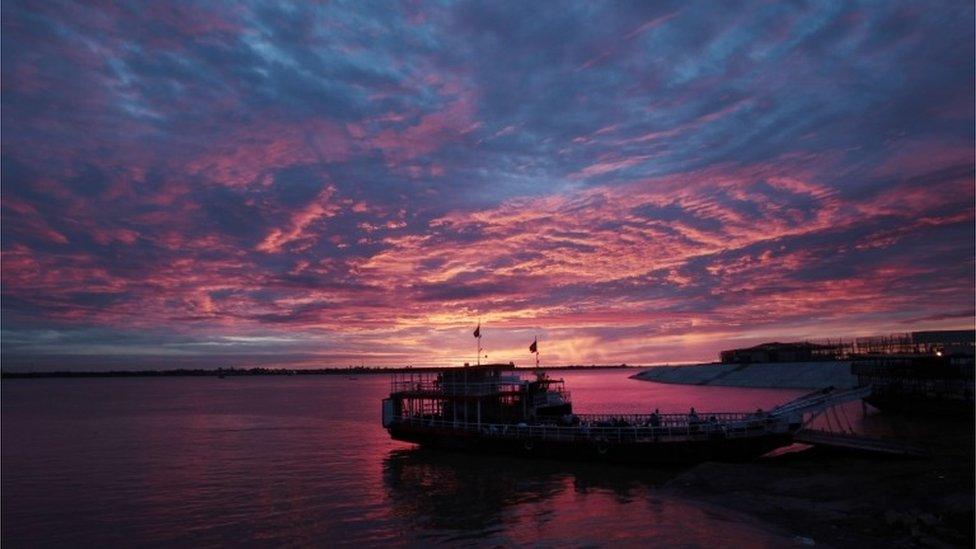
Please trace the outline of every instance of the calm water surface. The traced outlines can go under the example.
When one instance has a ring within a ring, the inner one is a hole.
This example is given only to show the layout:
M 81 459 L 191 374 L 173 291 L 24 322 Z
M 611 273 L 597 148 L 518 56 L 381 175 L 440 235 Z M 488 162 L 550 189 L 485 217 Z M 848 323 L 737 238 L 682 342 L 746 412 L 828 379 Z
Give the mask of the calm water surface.
M 780 546 L 791 543 L 794 535 L 736 513 L 658 494 L 657 487 L 679 472 L 421 451 L 390 439 L 380 425 L 380 399 L 389 392 L 389 376 L 361 375 L 354 379 L 338 376 L 229 378 L 65 379 L 2 381 L 2 462 L 2 543 L 8 547 L 139 545 L 419 545 L 453 543 L 487 546 L 518 544 L 546 546 L 624 545 L 697 546 Z M 799 391 L 665 385 L 628 379 L 634 370 L 555 373 L 565 379 L 579 413 L 674 411 L 744 411 L 770 407 L 796 396 Z

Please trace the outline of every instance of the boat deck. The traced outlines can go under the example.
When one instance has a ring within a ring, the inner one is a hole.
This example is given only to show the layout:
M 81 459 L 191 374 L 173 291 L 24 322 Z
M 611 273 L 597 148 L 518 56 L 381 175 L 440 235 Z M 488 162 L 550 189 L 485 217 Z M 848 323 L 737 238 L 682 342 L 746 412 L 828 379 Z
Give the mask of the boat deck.
M 694 422 L 685 414 L 661 414 L 654 426 L 653 414 L 632 416 L 576 415 L 580 422 L 574 425 L 542 424 L 507 424 L 448 421 L 422 416 L 401 416 L 392 418 L 391 426 L 408 429 L 460 435 L 464 434 L 490 438 L 515 439 L 534 439 L 558 441 L 631 443 L 706 440 L 718 438 L 743 438 L 774 434 L 786 434 L 797 428 L 781 418 L 751 414 L 738 414 L 722 413 L 703 415 L 708 418 Z

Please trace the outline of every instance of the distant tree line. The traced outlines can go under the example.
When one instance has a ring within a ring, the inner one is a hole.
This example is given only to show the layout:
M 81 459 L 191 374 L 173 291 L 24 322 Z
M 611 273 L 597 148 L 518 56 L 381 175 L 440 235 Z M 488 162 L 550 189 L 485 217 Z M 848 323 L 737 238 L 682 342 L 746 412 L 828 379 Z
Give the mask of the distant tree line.
M 283 376 L 306 375 L 341 375 L 381 373 L 420 372 L 442 371 L 444 367 L 388 367 L 348 366 L 350 367 L 299 369 L 256 367 L 248 368 L 187 369 L 183 368 L 168 370 L 124 370 L 96 371 L 0 372 L 0 376 L 4 379 L 54 378 L 102 378 L 125 377 L 223 377 L 246 376 Z M 618 365 L 579 365 L 538 368 L 545 370 L 569 370 L 627 368 L 627 363 Z M 514 368 L 525 370 L 536 369 L 532 367 Z

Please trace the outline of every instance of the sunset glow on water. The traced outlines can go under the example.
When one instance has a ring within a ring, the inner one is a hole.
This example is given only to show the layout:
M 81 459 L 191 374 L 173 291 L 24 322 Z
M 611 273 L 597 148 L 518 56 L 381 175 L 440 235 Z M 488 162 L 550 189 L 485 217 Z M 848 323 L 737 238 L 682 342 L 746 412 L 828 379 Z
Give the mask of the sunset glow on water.
M 4 543 L 13 547 L 47 545 L 237 545 L 242 543 L 319 545 L 332 543 L 412 545 L 453 541 L 489 546 L 528 543 L 580 545 L 614 539 L 631 546 L 654 542 L 667 545 L 774 547 L 790 541 L 792 534 L 738 513 L 658 493 L 657 487 L 681 471 L 530 460 L 428 451 L 391 440 L 379 421 L 379 400 L 389 392 L 389 376 L 369 375 L 352 380 L 343 376 L 205 379 L 8 380 L 2 383 L 2 518 Z M 796 392 L 760 390 L 742 392 L 736 389 L 665 386 L 627 378 L 632 371 L 572 372 L 564 376 L 582 411 L 676 409 L 691 401 L 703 409 L 742 410 L 782 403 Z

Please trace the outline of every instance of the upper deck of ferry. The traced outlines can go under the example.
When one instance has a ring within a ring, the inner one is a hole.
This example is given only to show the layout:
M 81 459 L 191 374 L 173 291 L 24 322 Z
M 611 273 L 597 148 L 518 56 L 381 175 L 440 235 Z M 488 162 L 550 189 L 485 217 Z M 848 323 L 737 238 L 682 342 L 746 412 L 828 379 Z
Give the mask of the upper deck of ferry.
M 437 372 L 403 372 L 395 374 L 391 382 L 391 395 L 406 398 L 483 397 L 515 395 L 525 393 L 533 386 L 549 393 L 558 393 L 568 400 L 570 395 L 564 388 L 564 380 L 550 378 L 543 372 L 535 372 L 535 379 L 521 377 L 522 371 L 516 371 L 513 363 L 506 364 L 492 364 L 445 369 Z M 526 374 L 534 371 L 526 369 Z

